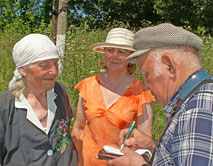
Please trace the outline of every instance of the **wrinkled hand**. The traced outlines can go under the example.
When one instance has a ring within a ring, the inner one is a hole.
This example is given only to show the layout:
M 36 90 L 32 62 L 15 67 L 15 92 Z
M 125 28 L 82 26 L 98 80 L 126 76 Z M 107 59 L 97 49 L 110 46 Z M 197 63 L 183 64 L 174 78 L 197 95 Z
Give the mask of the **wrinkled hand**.
M 142 166 L 140 165 L 146 164 L 146 163 L 143 158 L 143 157 L 138 154 L 129 148 L 125 147 L 121 150 L 125 155 L 124 156 L 116 158 L 117 159 L 109 160 L 107 163 L 108 166 Z
M 140 132 L 139 130 L 135 129 L 133 130 L 128 139 L 124 141 L 125 137 L 128 132 L 128 129 L 124 129 L 122 130 L 121 131 L 119 137 L 119 143 L 120 145 L 124 142 L 126 146 L 134 150 L 140 148 L 150 149 L 154 149 L 155 147 L 155 145 L 152 139 L 153 138 L 145 134 Z

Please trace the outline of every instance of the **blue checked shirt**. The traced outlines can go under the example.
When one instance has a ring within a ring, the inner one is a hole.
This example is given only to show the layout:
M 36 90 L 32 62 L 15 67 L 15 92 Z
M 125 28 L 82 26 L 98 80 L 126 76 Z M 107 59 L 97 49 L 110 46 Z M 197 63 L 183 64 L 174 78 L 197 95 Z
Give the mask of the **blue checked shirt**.
M 178 111 L 174 116 L 170 124 L 157 147 L 153 163 L 154 166 L 213 166 L 213 83 L 208 83 L 201 86 L 197 89 L 183 102 Z M 166 116 L 169 118 L 173 109 L 173 106 L 177 101 L 180 95 L 181 87 L 175 95 L 171 99 L 164 109 Z M 213 80 L 213 76 L 207 79 L 209 80 Z

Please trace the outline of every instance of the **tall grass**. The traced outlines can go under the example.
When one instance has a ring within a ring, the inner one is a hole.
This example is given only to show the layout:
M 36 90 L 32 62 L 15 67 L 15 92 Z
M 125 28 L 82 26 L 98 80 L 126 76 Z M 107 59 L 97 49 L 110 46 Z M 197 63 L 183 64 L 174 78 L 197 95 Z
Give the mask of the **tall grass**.
M 66 51 L 66 55 L 63 60 L 63 69 L 62 73 L 58 76 L 58 80 L 64 83 L 68 91 L 70 99 L 75 108 L 77 107 L 78 95 L 78 91 L 74 87 L 79 81 L 83 79 L 92 75 L 95 75 L 103 71 L 99 64 L 103 57 L 102 55 L 93 52 L 88 49 L 90 45 L 96 42 L 104 41 L 109 30 L 109 27 L 104 30 L 95 30 L 87 32 L 85 28 L 73 28 L 67 32 Z M 15 66 L 12 59 L 12 48 L 15 43 L 22 37 L 27 34 L 19 33 L 13 30 L 12 32 L 0 32 L 0 94 L 7 90 L 8 84 L 12 77 Z M 213 40 L 211 36 L 203 36 L 204 42 L 204 47 L 201 52 L 201 55 L 203 63 L 203 68 L 211 74 L 213 74 L 213 60 L 212 56 L 213 50 Z M 163 108 L 156 103 L 154 103 L 153 133 L 153 136 L 156 140 L 162 132 L 166 119 L 164 115 Z M 143 78 L 139 77 L 138 72 L 136 72 L 135 76 L 142 80 Z M 46 34 L 51 34 L 47 32 Z
M 23 36 L 19 34 L 15 33 L 8 33 L 0 34 L 0 93 L 1 93 L 6 90 L 7 90 L 8 83 L 11 79 L 13 75 L 13 71 L 15 67 L 14 63 L 13 62 L 12 55 L 12 51 L 13 45 Z

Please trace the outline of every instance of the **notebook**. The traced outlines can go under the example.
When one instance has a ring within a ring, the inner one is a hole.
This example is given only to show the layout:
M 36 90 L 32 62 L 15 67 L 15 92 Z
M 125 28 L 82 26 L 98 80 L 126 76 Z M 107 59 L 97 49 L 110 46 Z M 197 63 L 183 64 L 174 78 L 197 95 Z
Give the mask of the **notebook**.
M 98 157 L 96 158 L 104 160 L 108 160 L 123 156 L 125 154 L 121 152 L 120 149 L 115 148 L 107 145 L 106 144 L 103 148 L 103 149 L 100 150 L 98 154 Z M 149 161 L 151 159 L 152 155 L 152 153 L 147 149 L 138 149 L 134 151 L 139 154 L 143 157 L 144 157 L 145 161 Z

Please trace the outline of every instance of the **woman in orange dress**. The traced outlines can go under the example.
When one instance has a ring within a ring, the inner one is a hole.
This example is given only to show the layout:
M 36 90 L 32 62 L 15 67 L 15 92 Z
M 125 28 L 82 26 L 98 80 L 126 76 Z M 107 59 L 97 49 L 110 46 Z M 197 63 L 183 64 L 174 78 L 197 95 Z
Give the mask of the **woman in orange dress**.
M 152 119 L 153 115 L 151 102 L 155 100 L 149 91 L 145 91 L 143 83 L 130 74 L 134 73 L 136 65 L 128 64 L 124 59 L 134 51 L 133 42 L 134 34 L 129 30 L 122 28 L 114 28 L 109 32 L 105 42 L 96 43 L 89 47 L 94 51 L 105 54 L 104 59 L 101 64 L 106 70 L 106 72 L 93 76 L 87 78 L 79 82 L 75 87 L 75 88 L 79 90 L 79 99 L 76 118 L 72 131 L 72 138 L 77 148 L 79 159 L 78 166 L 105 166 L 107 165 L 106 161 L 97 159 L 97 155 L 104 145 L 109 145 L 119 149 L 118 141 L 120 130 L 124 128 L 128 128 L 135 119 L 136 121 L 136 126 L 141 132 L 145 133 L 151 137 L 152 135 Z

